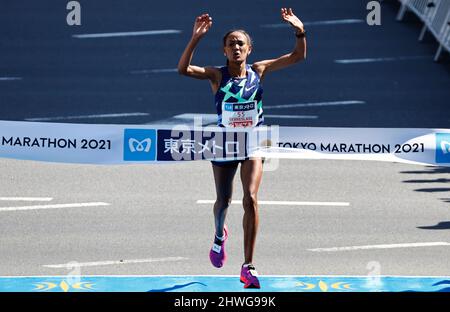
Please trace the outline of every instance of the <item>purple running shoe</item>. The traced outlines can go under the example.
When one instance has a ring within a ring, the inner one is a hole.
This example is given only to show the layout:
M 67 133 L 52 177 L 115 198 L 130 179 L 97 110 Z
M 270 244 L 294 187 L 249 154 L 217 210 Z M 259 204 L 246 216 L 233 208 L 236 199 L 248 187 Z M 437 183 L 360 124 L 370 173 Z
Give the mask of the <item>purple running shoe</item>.
M 225 245 L 226 241 L 228 238 L 228 230 L 226 225 L 224 225 L 223 234 L 224 232 L 224 240 L 222 241 L 218 240 L 220 239 L 215 238 L 214 242 L 209 254 L 210 260 L 213 266 L 219 268 L 223 266 L 226 261 L 227 257 L 227 255 L 225 251 Z
M 255 268 L 251 263 L 247 266 L 243 265 L 241 269 L 240 280 L 244 284 L 244 288 L 260 288 L 260 284 L 258 278 L 258 274 Z

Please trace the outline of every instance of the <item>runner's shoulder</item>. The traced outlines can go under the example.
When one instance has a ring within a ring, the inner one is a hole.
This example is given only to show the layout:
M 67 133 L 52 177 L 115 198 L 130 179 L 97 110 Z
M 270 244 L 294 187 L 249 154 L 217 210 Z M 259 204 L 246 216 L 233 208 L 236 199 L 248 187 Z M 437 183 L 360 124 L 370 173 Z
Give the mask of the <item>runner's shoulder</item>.
M 266 63 L 264 61 L 260 61 L 252 64 L 250 64 L 250 68 L 255 72 L 261 77 L 263 73 L 266 66 Z

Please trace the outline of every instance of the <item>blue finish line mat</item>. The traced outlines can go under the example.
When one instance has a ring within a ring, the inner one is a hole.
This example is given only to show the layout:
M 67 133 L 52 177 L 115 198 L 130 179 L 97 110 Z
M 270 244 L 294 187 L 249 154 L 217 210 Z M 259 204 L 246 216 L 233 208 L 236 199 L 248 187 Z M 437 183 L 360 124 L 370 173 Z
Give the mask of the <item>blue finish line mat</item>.
M 124 276 L 32 276 L 0 277 L 0 292 L 179 292 L 302 292 L 450 292 L 450 277 L 417 277 L 393 276 L 260 276 L 261 289 L 244 289 L 239 280 L 239 276 Z

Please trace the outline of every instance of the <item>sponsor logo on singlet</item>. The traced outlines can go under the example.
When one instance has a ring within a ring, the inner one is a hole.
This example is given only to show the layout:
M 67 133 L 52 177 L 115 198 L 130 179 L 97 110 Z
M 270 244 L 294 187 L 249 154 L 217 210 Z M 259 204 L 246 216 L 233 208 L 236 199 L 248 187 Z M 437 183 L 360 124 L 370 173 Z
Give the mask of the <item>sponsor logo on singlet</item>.
M 228 111 L 236 112 L 237 111 L 247 111 L 254 110 L 255 108 L 255 103 L 253 100 L 252 102 L 240 103 L 225 103 L 224 106 L 225 110 Z

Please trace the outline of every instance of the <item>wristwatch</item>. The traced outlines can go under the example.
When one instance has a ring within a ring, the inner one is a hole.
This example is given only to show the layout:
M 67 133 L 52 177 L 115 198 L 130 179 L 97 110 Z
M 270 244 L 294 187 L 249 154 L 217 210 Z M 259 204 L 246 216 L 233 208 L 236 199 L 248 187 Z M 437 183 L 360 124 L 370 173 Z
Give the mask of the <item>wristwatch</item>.
M 298 29 L 295 33 L 295 36 L 298 38 L 302 38 L 306 37 L 306 32 L 303 28 L 303 31 L 298 31 Z

